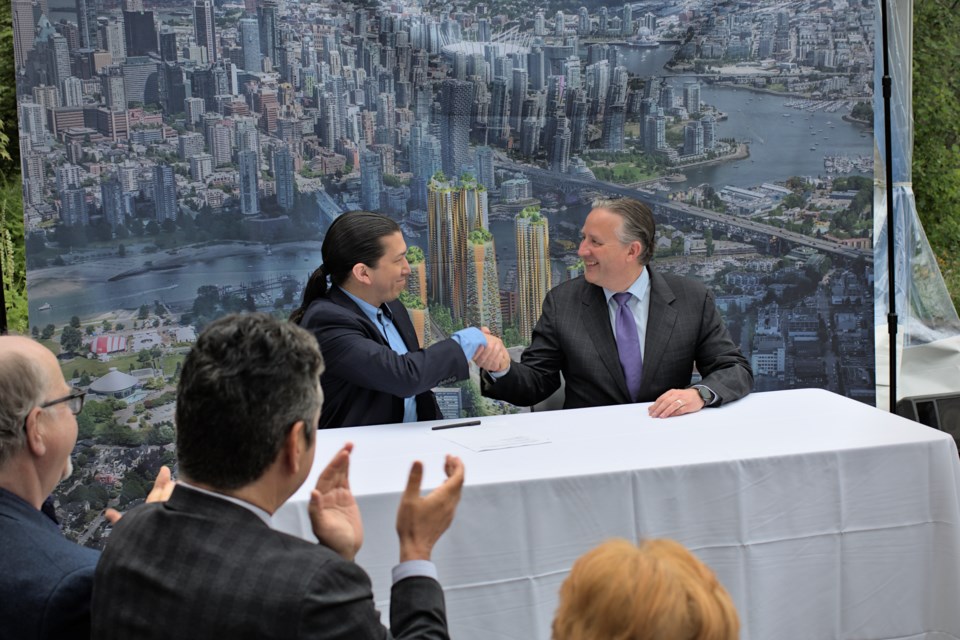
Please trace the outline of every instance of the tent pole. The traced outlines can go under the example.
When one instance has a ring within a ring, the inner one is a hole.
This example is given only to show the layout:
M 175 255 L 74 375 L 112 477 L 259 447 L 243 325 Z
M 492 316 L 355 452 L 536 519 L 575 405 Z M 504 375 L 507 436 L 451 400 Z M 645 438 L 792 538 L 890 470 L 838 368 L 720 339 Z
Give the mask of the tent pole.
M 892 94 L 892 82 L 890 74 L 887 0 L 880 0 L 881 7 L 883 72 L 882 81 L 884 116 L 885 168 L 887 229 L 887 259 L 889 299 L 887 316 L 889 340 L 889 398 L 890 412 L 895 414 L 897 401 L 897 347 L 898 317 L 896 311 L 895 236 L 895 222 L 893 192 L 893 171 L 891 98 Z

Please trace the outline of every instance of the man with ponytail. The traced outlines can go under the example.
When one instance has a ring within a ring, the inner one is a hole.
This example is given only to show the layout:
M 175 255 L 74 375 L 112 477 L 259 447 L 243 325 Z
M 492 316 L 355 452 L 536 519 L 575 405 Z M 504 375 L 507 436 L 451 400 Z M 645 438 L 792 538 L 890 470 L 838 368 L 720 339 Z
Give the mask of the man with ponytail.
M 329 228 L 321 249 L 323 265 L 310 277 L 301 306 L 290 318 L 315 335 L 328 366 L 321 380 L 326 398 L 318 427 L 329 428 L 439 419 L 443 417 L 431 388 L 467 378 L 470 358 L 481 367 L 494 371 L 505 367 L 510 358 L 499 338 L 473 327 L 456 332 L 450 337 L 421 350 L 410 316 L 398 299 L 411 271 L 406 258 L 407 247 L 397 223 L 378 213 L 355 211 L 340 215 Z

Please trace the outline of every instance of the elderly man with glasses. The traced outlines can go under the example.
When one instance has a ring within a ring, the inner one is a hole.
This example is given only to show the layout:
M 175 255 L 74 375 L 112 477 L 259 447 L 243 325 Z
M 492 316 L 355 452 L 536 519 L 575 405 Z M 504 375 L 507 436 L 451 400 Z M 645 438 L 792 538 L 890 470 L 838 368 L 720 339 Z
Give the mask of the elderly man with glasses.
M 52 353 L 35 341 L 22 337 L 0 336 L 0 546 L 0 636 L 25 640 L 44 638 L 88 638 L 90 634 L 89 612 L 94 571 L 99 555 L 98 551 L 82 547 L 64 538 L 55 520 L 42 506 L 57 484 L 72 474 L 71 454 L 79 435 L 76 416 L 82 409 L 85 393 L 71 388 L 66 382 Z M 152 496 L 158 500 L 173 491 L 168 470 L 163 470 Z

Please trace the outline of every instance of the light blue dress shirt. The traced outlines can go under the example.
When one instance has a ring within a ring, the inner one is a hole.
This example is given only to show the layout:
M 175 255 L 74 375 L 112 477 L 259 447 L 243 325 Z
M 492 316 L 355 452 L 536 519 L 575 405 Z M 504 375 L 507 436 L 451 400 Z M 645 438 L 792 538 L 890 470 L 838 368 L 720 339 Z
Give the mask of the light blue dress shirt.
M 387 306 L 376 307 L 345 290 L 341 289 L 346 295 L 358 305 L 363 312 L 379 330 L 393 351 L 400 355 L 404 355 L 409 351 L 392 319 L 392 315 Z M 459 344 L 467 360 L 472 359 L 478 347 L 486 345 L 486 337 L 479 329 L 471 327 L 455 333 L 450 337 Z M 412 396 L 404 399 L 404 415 L 403 422 L 416 422 L 418 418 L 416 408 L 416 398 Z

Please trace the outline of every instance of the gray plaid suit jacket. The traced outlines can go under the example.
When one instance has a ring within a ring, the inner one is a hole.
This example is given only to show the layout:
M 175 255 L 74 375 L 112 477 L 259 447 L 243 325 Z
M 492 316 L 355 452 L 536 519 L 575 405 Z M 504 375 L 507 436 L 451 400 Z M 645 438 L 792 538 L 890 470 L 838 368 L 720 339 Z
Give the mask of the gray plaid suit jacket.
M 533 405 L 549 397 L 559 386 L 561 371 L 566 384 L 564 409 L 631 403 L 620 361 L 603 290 L 580 277 L 552 288 L 544 300 L 541 317 L 534 329 L 530 346 L 525 349 L 519 363 L 512 363 L 509 373 L 496 380 L 485 374 L 483 380 L 483 395 L 523 406 Z M 638 402 L 652 401 L 671 388 L 690 387 L 694 364 L 702 377 L 702 382 L 718 395 L 716 406 L 739 399 L 751 391 L 753 379 L 750 365 L 731 338 L 715 305 L 714 297 L 701 282 L 681 277 L 657 273 L 647 265 L 650 275 L 650 304 L 643 356 L 643 372 Z
M 168 502 L 142 505 L 124 516 L 114 529 L 95 574 L 92 607 L 92 636 L 102 640 L 199 639 L 325 639 L 350 640 L 402 638 L 448 639 L 444 601 L 441 586 L 434 579 L 418 577 L 401 580 L 392 587 L 390 614 L 392 633 L 383 627 L 374 605 L 369 577 L 361 568 L 325 546 L 274 531 L 250 511 L 229 502 L 178 485 Z

